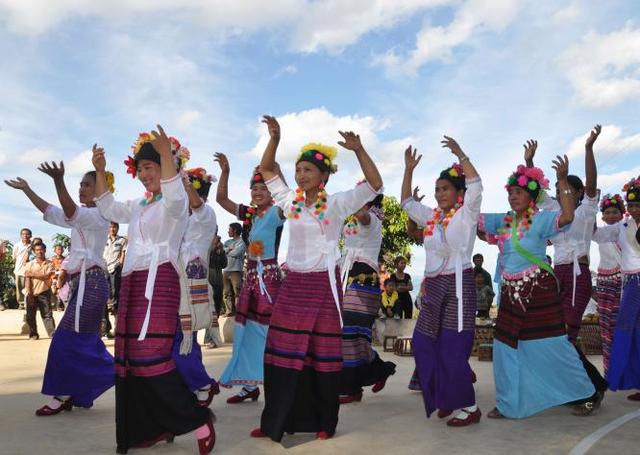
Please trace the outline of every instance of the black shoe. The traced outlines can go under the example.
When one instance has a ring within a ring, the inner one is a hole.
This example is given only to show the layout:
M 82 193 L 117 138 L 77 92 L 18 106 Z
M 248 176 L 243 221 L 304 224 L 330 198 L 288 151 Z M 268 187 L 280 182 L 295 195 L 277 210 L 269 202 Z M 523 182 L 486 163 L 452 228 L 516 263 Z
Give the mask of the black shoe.
M 39 340 L 39 335 L 32 335 L 28 338 L 31 340 Z

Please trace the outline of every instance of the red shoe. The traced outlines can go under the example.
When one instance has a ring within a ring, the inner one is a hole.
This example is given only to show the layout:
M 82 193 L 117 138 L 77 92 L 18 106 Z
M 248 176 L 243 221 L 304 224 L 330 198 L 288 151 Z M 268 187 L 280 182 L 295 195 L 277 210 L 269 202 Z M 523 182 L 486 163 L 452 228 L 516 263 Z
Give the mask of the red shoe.
M 316 433 L 316 439 L 322 440 L 326 440 L 332 438 L 334 434 L 335 433 L 328 434 L 330 433 L 323 431 L 321 431 Z
M 479 408 L 472 412 L 467 411 L 464 409 L 460 410 L 468 415 L 466 419 L 460 419 L 455 417 L 446 422 L 448 426 L 457 427 L 461 427 L 470 425 L 475 423 L 479 423 L 481 416 L 481 412 Z
M 198 440 L 199 455 L 206 455 L 210 453 L 213 449 L 215 445 L 216 439 L 216 435 L 213 423 L 213 415 L 211 412 L 206 423 L 208 427 L 210 432 L 209 436 Z
M 377 382 L 373 385 L 372 390 L 373 393 L 377 393 L 381 391 L 385 386 L 388 378 L 383 379 L 385 380 L 379 381 Z
M 437 417 L 441 419 L 445 418 L 452 414 L 453 410 L 451 410 L 439 409 L 437 413 Z
M 627 397 L 628 400 L 635 401 L 640 401 L 640 392 L 638 392 L 633 394 L 632 394 Z
M 210 405 L 212 401 L 214 396 L 219 394 L 220 392 L 219 384 L 215 383 L 210 386 L 208 393 L 207 399 L 203 400 L 198 400 L 198 405 L 202 407 L 207 407 Z
M 266 434 L 258 427 L 259 428 L 256 428 L 250 432 L 250 436 L 254 438 L 264 438 L 269 436 Z
M 50 416 L 55 415 L 63 411 L 72 411 L 73 405 L 72 398 L 63 401 L 55 397 L 53 398 L 62 403 L 57 409 L 53 409 L 47 405 L 45 405 L 34 412 L 38 416 Z
M 132 446 L 132 448 L 149 448 L 162 441 L 169 443 L 173 443 L 175 437 L 172 433 L 164 432 L 157 437 L 152 440 L 143 442 Z
M 354 402 L 360 402 L 362 399 L 363 395 L 362 391 L 358 393 L 353 395 L 343 395 L 339 397 L 340 404 L 348 404 Z
M 260 390 L 261 389 L 257 388 L 243 395 L 238 394 L 231 397 L 227 400 L 227 404 L 238 404 L 250 398 L 253 402 L 257 401 L 260 394 Z M 244 387 L 243 390 L 247 390 Z

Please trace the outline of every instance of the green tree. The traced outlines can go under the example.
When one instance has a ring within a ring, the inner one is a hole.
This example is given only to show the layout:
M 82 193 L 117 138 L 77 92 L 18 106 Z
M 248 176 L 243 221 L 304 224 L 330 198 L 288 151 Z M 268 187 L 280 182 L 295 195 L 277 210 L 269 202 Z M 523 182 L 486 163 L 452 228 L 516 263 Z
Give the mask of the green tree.
M 52 238 L 52 239 L 54 246 L 59 245 L 61 245 L 64 249 L 64 250 L 68 252 L 70 248 L 71 244 L 71 240 L 69 236 L 65 234 L 60 233 L 56 233 Z
M 380 253 L 385 263 L 387 270 L 394 271 L 394 266 L 393 262 L 394 258 L 401 255 L 407 258 L 409 263 L 411 259 L 411 245 L 418 245 L 408 234 L 407 231 L 408 216 L 396 198 L 391 196 L 385 196 L 383 200 L 383 207 L 385 214 L 382 229 L 383 240 Z
M 4 242 L 0 246 L 0 301 L 8 307 L 17 307 L 17 304 L 15 294 L 15 279 L 13 274 L 14 262 L 12 256 L 12 250 L 13 246 L 11 242 L 0 240 L 0 242 Z

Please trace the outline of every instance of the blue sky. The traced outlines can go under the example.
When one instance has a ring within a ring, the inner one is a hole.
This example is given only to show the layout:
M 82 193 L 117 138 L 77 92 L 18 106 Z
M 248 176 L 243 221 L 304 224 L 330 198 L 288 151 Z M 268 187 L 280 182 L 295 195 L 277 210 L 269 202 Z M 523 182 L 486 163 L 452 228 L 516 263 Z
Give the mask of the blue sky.
M 65 159 L 68 185 L 74 194 L 81 173 L 91 168 L 89 148 L 95 141 L 106 148 L 109 167 L 116 172 L 116 196 L 123 199 L 141 195 L 141 185 L 126 175 L 122 163 L 137 134 L 160 123 L 192 151 L 191 166 L 203 166 L 218 173 L 210 157 L 219 150 L 228 154 L 232 165 L 231 194 L 236 201 L 248 201 L 247 181 L 267 138 L 258 118 L 266 112 L 281 118 L 283 138 L 278 156 L 291 180 L 292 159 L 301 144 L 312 141 L 337 142 L 337 129 L 359 131 L 368 150 L 381 165 L 387 194 L 399 196 L 403 149 L 410 143 L 426 154 L 415 177 L 431 204 L 434 177 L 453 157 L 440 149 L 441 134 L 454 135 L 484 176 L 484 211 L 501 211 L 507 208 L 503 180 L 521 159 L 522 143 L 529 138 L 539 139 L 538 163 L 550 173 L 550 159 L 557 153 L 570 153 L 573 173 L 583 174 L 583 139 L 595 122 L 605 126 L 596 148 L 602 191 L 617 191 L 627 179 L 640 173 L 640 10 L 636 1 L 508 0 L 361 0 L 304 1 L 284 0 L 260 1 L 94 0 L 0 0 L 0 52 L 4 55 L 0 83 L 0 179 L 22 176 L 45 198 L 54 201 L 53 184 L 34 168 L 42 160 Z M 22 194 L 3 185 L 0 191 L 0 238 L 17 239 L 20 226 L 27 225 L 47 241 L 57 229 L 44 223 Z M 338 160 L 341 171 L 328 188 L 332 191 L 348 188 L 360 177 L 354 157 L 342 150 Z M 419 276 L 423 263 L 423 253 L 417 250 L 411 272 Z M 496 251 L 478 242 L 476 248 L 486 254 L 492 268 Z M 230 223 L 231 217 L 216 207 L 221 225 Z

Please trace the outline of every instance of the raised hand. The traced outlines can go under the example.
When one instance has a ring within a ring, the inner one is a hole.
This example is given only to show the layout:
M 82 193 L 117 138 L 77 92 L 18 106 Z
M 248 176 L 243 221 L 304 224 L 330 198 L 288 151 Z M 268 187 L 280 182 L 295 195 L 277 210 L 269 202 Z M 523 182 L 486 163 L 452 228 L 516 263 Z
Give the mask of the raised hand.
M 410 144 L 405 151 L 404 155 L 405 167 L 406 170 L 412 171 L 416 168 L 420 161 L 423 155 L 417 155 L 417 149 L 413 148 Z
M 586 141 L 585 146 L 587 148 L 592 148 L 596 140 L 600 134 L 602 128 L 600 124 L 597 124 L 591 131 L 589 136 Z
M 100 172 L 104 172 L 106 168 L 106 162 L 104 149 L 102 147 L 98 147 L 95 143 L 92 148 L 92 163 L 96 171 Z
M 556 172 L 557 180 L 562 181 L 566 180 L 568 175 L 569 169 L 569 161 L 567 155 L 565 155 L 562 157 L 558 155 L 554 161 L 553 159 L 553 168 Z
M 48 175 L 55 180 L 63 178 L 65 170 L 64 165 L 62 160 L 59 165 L 54 162 L 49 163 L 45 162 L 41 163 L 37 169 L 42 172 Z
M 263 115 L 262 123 L 266 124 L 268 128 L 268 132 L 271 139 L 276 140 L 280 140 L 280 126 L 276 118 L 272 116 L 267 115 Z
M 538 144 L 536 140 L 530 139 L 532 140 L 527 140 L 525 144 L 523 144 L 524 152 L 524 159 L 526 163 L 533 163 L 533 159 L 534 159 Z
M 161 126 L 157 124 L 158 132 L 152 131 L 151 135 L 153 136 L 151 143 L 156 151 L 160 156 L 172 157 L 171 152 L 171 145 L 169 140 L 165 132 Z
M 3 181 L 9 186 L 15 189 L 21 190 L 24 191 L 30 189 L 29 185 L 27 181 L 19 177 L 18 177 L 14 180 L 7 180 Z
M 444 135 L 445 139 L 441 141 L 442 147 L 447 148 L 449 148 L 452 153 L 457 157 L 462 159 L 465 155 L 458 143 L 457 144 L 456 140 L 448 136 Z
M 346 149 L 354 151 L 362 150 L 363 148 L 360 138 L 360 136 L 351 131 L 345 132 L 339 130 L 339 134 L 343 137 L 344 141 L 337 141 L 338 144 Z
M 424 199 L 425 196 L 424 195 L 420 196 L 419 194 L 419 190 L 420 191 L 418 186 L 416 186 L 413 190 L 412 197 L 415 201 L 420 202 Z
M 228 160 L 225 154 L 223 153 L 215 153 L 214 156 L 214 161 L 215 161 L 219 164 L 220 168 L 223 173 L 228 173 L 230 172 L 230 168 Z

